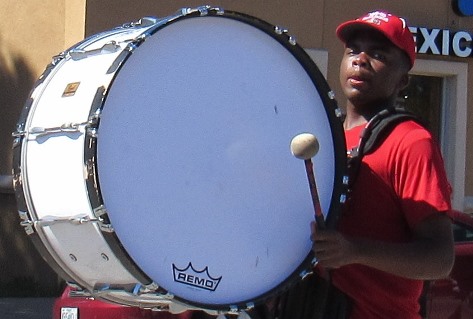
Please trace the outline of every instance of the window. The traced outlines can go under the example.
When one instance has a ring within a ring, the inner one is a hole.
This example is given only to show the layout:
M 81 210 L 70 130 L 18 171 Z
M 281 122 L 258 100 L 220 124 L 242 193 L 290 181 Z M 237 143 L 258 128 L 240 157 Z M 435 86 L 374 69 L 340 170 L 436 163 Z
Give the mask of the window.
M 424 120 L 428 127 L 437 139 L 439 142 L 440 140 L 441 129 L 442 91 L 443 78 L 435 76 L 415 75 L 411 75 L 408 87 L 402 92 L 400 101 L 403 106 L 417 115 Z

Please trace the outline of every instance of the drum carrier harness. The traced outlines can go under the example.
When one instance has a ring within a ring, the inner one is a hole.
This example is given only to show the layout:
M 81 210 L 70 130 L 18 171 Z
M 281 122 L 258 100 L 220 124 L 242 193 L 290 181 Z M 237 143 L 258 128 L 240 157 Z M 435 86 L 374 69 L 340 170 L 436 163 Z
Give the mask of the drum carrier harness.
M 377 149 L 396 126 L 398 124 L 404 121 L 412 120 L 425 127 L 426 126 L 423 120 L 413 113 L 401 107 L 393 107 L 384 109 L 371 118 L 361 133 L 359 142 L 357 146 L 347 151 L 347 169 L 349 178 L 348 181 L 347 198 L 350 199 L 350 194 L 356 181 L 361 163 L 364 156 L 373 152 Z

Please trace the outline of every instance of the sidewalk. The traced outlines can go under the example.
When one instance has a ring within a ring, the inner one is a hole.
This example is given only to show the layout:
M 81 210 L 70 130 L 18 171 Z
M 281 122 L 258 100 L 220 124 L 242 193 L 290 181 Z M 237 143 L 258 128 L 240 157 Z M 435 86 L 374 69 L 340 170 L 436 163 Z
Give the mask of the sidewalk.
M 52 319 L 52 309 L 54 298 L 0 298 L 0 319 Z

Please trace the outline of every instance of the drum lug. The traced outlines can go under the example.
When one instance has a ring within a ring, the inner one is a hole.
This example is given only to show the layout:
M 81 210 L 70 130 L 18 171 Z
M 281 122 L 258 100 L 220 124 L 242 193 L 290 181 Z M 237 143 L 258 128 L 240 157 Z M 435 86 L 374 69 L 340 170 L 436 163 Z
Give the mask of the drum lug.
M 108 214 L 106 209 L 104 205 L 101 205 L 93 209 L 93 214 L 97 217 L 99 226 L 101 231 L 108 233 L 113 233 L 114 229 L 112 225 L 108 222 Z
M 255 306 L 256 305 L 252 302 L 250 302 L 246 304 L 246 310 L 250 310 L 254 308 Z M 245 312 L 244 310 L 243 312 Z
M 133 294 L 136 295 L 148 295 L 150 294 L 157 295 L 164 300 L 171 301 L 176 297 L 172 294 L 171 294 L 162 288 L 157 284 L 154 282 L 152 282 L 148 284 L 136 284 L 135 288 L 133 290 Z
M 319 262 L 317 258 L 315 257 L 314 257 L 311 262 L 311 266 L 312 268 L 316 266 L 318 263 Z
M 141 27 L 143 28 L 150 27 L 156 24 L 160 21 L 163 20 L 152 16 L 146 16 L 141 18 L 137 21 L 131 22 L 123 24 L 122 25 L 121 27 L 127 29 L 125 28 Z
M 24 125 L 22 124 L 17 124 L 16 130 L 15 131 L 11 133 L 12 139 L 13 137 L 12 148 L 13 150 L 17 150 L 17 152 L 20 152 L 19 147 L 20 149 L 23 141 L 23 137 L 26 135 L 26 131 L 24 129 Z
M 35 231 L 33 227 L 33 223 L 30 221 L 23 221 L 25 222 L 20 222 L 20 227 L 21 225 L 24 229 L 27 235 L 30 235 L 34 233 Z
M 344 115 L 342 110 L 340 108 L 336 108 L 335 111 L 335 115 L 339 118 L 343 118 Z
M 112 225 L 109 224 L 99 223 L 101 231 L 109 233 L 113 233 L 114 231 L 114 229 Z
M 143 34 L 135 39 L 135 40 L 129 43 L 124 49 L 117 57 L 108 69 L 106 74 L 110 74 L 115 73 L 122 64 L 131 53 L 138 47 L 141 42 L 143 42 L 147 35 Z
M 19 211 L 19 215 L 21 220 L 20 225 L 24 228 L 27 235 L 30 235 L 34 233 L 35 231 L 33 226 L 34 224 L 30 219 L 29 215 L 27 211 Z
M 236 305 L 231 305 L 229 306 L 229 310 L 224 313 L 220 313 L 219 316 L 223 316 L 223 318 L 225 318 L 225 314 L 236 315 L 238 315 L 237 319 L 244 318 L 248 318 L 248 314 L 245 312 L 254 308 L 255 308 L 255 304 L 253 302 L 249 302 L 244 305 L 244 308 Z
M 207 15 L 210 8 L 209 4 L 204 6 L 200 6 L 195 8 L 188 8 L 190 7 L 182 8 L 180 11 L 180 13 L 184 16 L 198 14 L 201 16 Z
M 89 127 L 88 129 L 87 127 L 87 135 L 91 137 L 92 138 L 97 138 L 98 134 L 97 136 L 97 128 L 93 127 Z
M 97 218 L 107 215 L 107 211 L 104 205 L 101 205 L 99 206 L 95 208 L 94 208 L 93 212 L 94 214 Z
M 341 204 L 345 204 L 348 198 L 346 193 L 349 188 L 349 184 L 350 180 L 349 176 L 345 175 L 344 175 L 342 179 L 342 183 L 345 189 L 345 190 L 340 196 L 340 202 Z
M 296 37 L 294 36 L 289 36 L 288 41 L 291 45 L 296 45 L 297 43 Z
M 299 275 L 301 279 L 302 280 L 303 280 L 308 276 L 312 274 L 312 271 L 306 270 L 302 271 Z
M 15 132 L 12 132 L 12 137 L 16 138 L 15 139 L 14 142 L 14 146 L 16 146 L 17 140 L 18 139 L 19 141 L 17 142 L 21 141 L 21 138 L 26 135 L 26 131 L 20 127 L 19 126 Z
M 141 286 L 140 291 L 141 294 L 145 294 L 155 292 L 159 290 L 161 288 L 156 283 L 152 282 L 152 283 L 144 285 Z M 168 298 L 171 299 L 175 298 L 174 297 L 173 295 L 172 298 Z
M 288 29 L 285 28 L 280 26 L 275 26 L 274 29 L 275 33 L 279 35 L 286 34 L 288 33 Z
M 342 120 L 344 120 L 345 115 L 343 111 L 340 107 L 336 106 L 334 110 L 335 114 L 336 117 Z M 336 96 L 334 91 L 331 90 L 327 92 L 327 95 L 329 99 L 336 102 L 335 100 Z
M 16 132 L 12 134 L 14 138 L 13 141 L 13 148 L 19 147 L 21 144 L 22 139 L 21 138 L 20 136 L 24 134 L 25 133 L 18 135 L 13 135 L 18 133 L 20 132 Z
M 345 175 L 343 177 L 342 183 L 343 181 L 343 185 L 348 186 L 349 184 L 349 176 Z
M 221 8 L 217 7 L 212 7 L 208 5 L 203 5 L 205 6 L 201 6 L 194 8 L 188 8 L 190 7 L 183 8 L 179 11 L 183 16 L 192 15 L 196 14 L 201 16 L 205 16 L 209 14 L 209 13 L 213 13 L 217 15 L 223 15 L 225 11 Z
M 18 193 L 21 193 L 21 189 L 23 184 L 20 170 L 19 169 L 14 171 L 13 178 L 12 182 L 13 190 Z M 22 197 L 21 204 L 18 199 L 17 197 L 17 206 L 20 207 L 26 207 L 25 201 Z
M 279 35 L 287 35 L 289 44 L 290 44 L 294 46 L 298 43 L 297 42 L 296 37 L 288 35 L 288 31 L 286 28 L 279 26 L 275 26 L 274 28 L 274 32 Z
M 62 52 L 58 54 L 54 56 L 53 56 L 50 63 L 51 67 L 53 67 L 57 65 L 63 60 L 65 59 L 66 55 L 66 53 L 64 52 Z

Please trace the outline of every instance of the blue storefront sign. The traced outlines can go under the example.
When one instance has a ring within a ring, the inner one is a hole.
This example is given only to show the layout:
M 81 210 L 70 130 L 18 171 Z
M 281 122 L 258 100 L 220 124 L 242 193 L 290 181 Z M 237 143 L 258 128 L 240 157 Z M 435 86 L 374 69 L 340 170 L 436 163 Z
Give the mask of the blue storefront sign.
M 473 35 L 466 31 L 454 31 L 443 29 L 438 29 L 436 28 L 432 29 L 421 27 L 409 27 L 415 38 L 417 46 L 417 53 L 426 54 L 461 57 L 464 58 L 473 56 L 473 52 L 472 43 Z
M 456 13 L 462 16 L 473 16 L 473 0 L 453 0 L 452 2 L 454 10 Z

